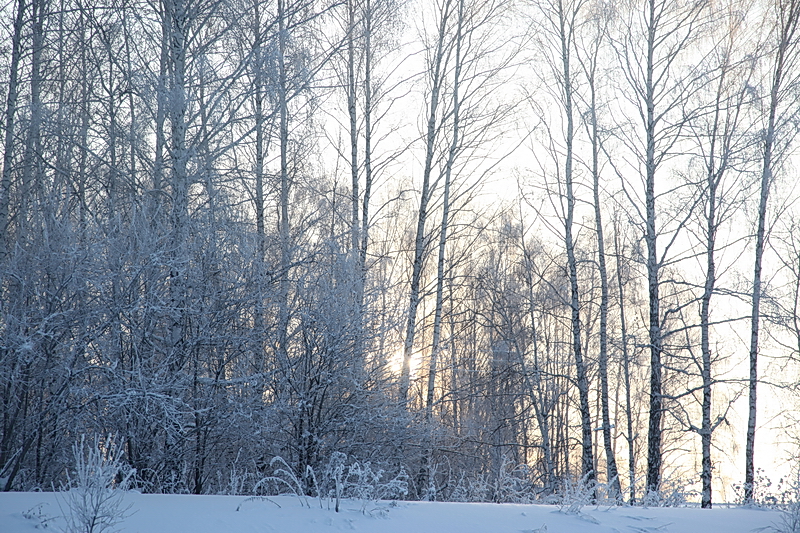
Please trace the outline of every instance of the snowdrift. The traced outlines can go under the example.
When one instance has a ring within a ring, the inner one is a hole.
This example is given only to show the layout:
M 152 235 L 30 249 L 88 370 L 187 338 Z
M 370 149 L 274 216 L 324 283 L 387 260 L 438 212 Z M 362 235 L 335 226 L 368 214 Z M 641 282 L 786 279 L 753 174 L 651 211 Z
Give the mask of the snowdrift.
M 271 532 L 292 533 L 330 533 L 340 531 L 355 531 L 365 533 L 675 533 L 747 533 L 770 530 L 781 524 L 781 512 L 758 509 L 720 508 L 705 510 L 694 508 L 653 508 L 584 506 L 578 514 L 566 514 L 554 506 L 476 503 L 384 502 L 343 501 L 337 514 L 332 502 L 286 496 L 255 498 L 239 496 L 154 495 L 126 492 L 123 497 L 125 516 L 112 530 L 127 533 L 247 533 Z M 0 533 L 29 533 L 47 531 L 62 531 L 66 523 L 63 515 L 68 512 L 63 493 L 0 493 Z

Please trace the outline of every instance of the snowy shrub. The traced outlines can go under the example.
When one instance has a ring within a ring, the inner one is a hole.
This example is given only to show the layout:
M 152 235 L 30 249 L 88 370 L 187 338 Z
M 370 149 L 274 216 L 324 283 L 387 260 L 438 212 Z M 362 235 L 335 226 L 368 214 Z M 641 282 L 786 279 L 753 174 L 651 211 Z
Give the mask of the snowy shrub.
M 776 484 L 764 473 L 763 469 L 757 469 L 755 479 L 753 485 L 753 501 L 748 504 L 750 505 L 763 508 L 785 510 L 790 505 L 798 500 L 798 487 L 800 484 L 800 480 L 792 482 L 790 478 L 780 478 Z M 743 484 L 735 484 L 734 489 L 739 503 L 744 503 L 744 488 Z
M 800 533 L 800 472 L 796 472 L 794 481 L 789 483 L 782 477 L 777 485 L 777 494 L 773 495 L 775 500 L 780 500 L 780 504 L 768 499 L 771 508 L 778 508 L 781 512 L 780 522 L 772 527 L 776 533 Z
M 370 462 L 361 462 L 356 461 L 347 467 L 347 472 L 344 478 L 344 488 L 349 497 L 363 501 L 374 501 L 388 499 L 397 499 L 405 497 L 408 492 L 408 477 L 402 469 L 395 477 L 387 478 L 385 469 L 374 468 Z
M 450 483 L 454 486 L 449 495 L 448 501 L 459 502 L 484 502 L 490 500 L 492 492 L 492 484 L 488 481 L 484 475 L 468 477 L 462 472 L 459 477 L 458 481 L 454 483 Z
M 217 470 L 216 475 L 217 481 L 217 485 L 220 489 L 219 494 L 228 495 L 241 495 L 253 493 L 253 489 L 261 479 L 261 476 L 248 471 L 240 471 L 234 466 L 227 472 Z
M 493 494 L 493 501 L 497 503 L 531 503 L 536 499 L 535 496 L 533 483 L 530 478 L 528 465 L 516 465 L 504 455 L 502 461 L 498 474 L 495 480 Z
M 110 532 L 127 517 L 130 507 L 123 504 L 123 491 L 127 489 L 135 471 L 122 461 L 122 448 L 110 436 L 102 440 L 95 438 L 92 445 L 87 446 L 83 435 L 80 442 L 73 445 L 73 453 L 75 464 L 72 473 L 67 473 L 67 483 L 61 487 L 62 493 L 59 502 L 62 512 L 67 511 L 65 514 L 66 526 L 64 533 L 99 533 Z
M 498 470 L 494 475 L 482 474 L 468 476 L 462 471 L 457 479 L 450 478 L 445 484 L 449 489 L 446 494 L 446 501 L 463 502 L 478 502 L 515 503 L 526 504 L 540 501 L 539 496 L 540 491 L 537 487 L 534 480 L 534 474 L 528 465 L 514 463 L 507 456 L 503 456 Z
M 319 479 L 311 466 L 306 468 L 305 477 L 310 492 L 316 492 L 321 507 L 323 498 L 335 502 L 335 510 L 338 512 L 342 498 L 361 501 L 361 511 L 365 513 L 369 504 L 381 500 L 391 500 L 404 498 L 408 493 L 408 476 L 402 468 L 392 476 L 387 470 L 375 466 L 370 462 L 360 462 L 356 460 L 348 463 L 348 455 L 335 451 L 331 456 Z M 254 486 L 254 490 L 270 493 L 288 493 L 297 496 L 305 507 L 310 507 L 308 495 L 301 481 L 287 462 L 282 457 L 274 457 L 270 463 L 270 467 L 276 467 L 272 476 L 265 477 Z
M 645 507 L 678 507 L 685 506 L 692 499 L 698 499 L 699 493 L 695 490 L 689 489 L 691 482 L 681 479 L 668 479 L 662 482 L 661 490 L 657 491 L 650 491 L 642 498 L 642 505 Z
M 781 519 L 779 523 L 773 526 L 776 533 L 800 533 L 800 501 L 796 501 L 789 504 L 782 510 Z
M 347 465 L 347 455 L 336 451 L 331 457 L 325 471 L 324 485 L 328 487 L 327 496 L 336 500 L 335 508 L 338 512 L 340 499 L 344 498 L 356 500 L 361 502 L 361 511 L 366 512 L 367 504 L 381 500 L 392 500 L 404 498 L 408 493 L 408 476 L 402 468 L 393 476 L 385 469 L 375 466 L 370 462 L 360 462 L 356 460 Z
M 597 503 L 610 506 L 615 506 L 623 504 L 624 499 L 622 494 L 614 489 L 610 480 L 604 483 L 597 483 L 595 493 Z
M 329 491 L 329 497 L 335 499 L 335 511 L 339 513 L 340 501 L 342 497 L 343 487 L 342 477 L 343 477 L 347 455 L 340 452 L 334 452 L 331 456 L 325 470 L 325 478 L 329 480 L 334 485 Z M 317 494 L 322 497 L 321 493 Z
M 596 499 L 595 492 L 596 494 L 597 484 L 595 480 L 589 480 L 588 476 L 584 476 L 576 481 L 568 478 L 564 480 L 563 491 L 559 507 L 560 512 L 572 515 L 580 515 L 583 507 L 594 503 Z
M 457 477 L 451 476 L 444 485 L 449 489 L 444 493 L 446 501 L 463 502 L 483 502 L 527 504 L 534 503 L 567 506 L 577 498 L 578 486 L 575 481 L 563 481 L 556 492 L 547 489 L 540 481 L 539 473 L 528 465 L 515 463 L 504 456 L 498 470 L 494 475 L 482 474 L 470 476 L 462 472 Z M 596 484 L 596 489 L 602 495 L 604 485 Z
M 289 493 L 297 496 L 302 505 L 311 508 L 301 482 L 295 474 L 289 464 L 281 456 L 276 456 L 270 462 L 270 467 L 275 469 L 272 476 L 265 477 L 254 486 L 254 492 L 266 487 L 270 484 L 288 489 Z M 277 492 L 280 494 L 286 492 L 278 487 Z

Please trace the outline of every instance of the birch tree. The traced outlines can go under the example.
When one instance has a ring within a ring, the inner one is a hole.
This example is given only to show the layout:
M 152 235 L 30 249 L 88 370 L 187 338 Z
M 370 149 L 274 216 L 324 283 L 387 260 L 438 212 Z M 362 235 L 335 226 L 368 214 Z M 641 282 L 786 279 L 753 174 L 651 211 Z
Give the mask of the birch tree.
M 670 191 L 667 174 L 667 163 L 679 152 L 676 148 L 692 110 L 685 106 L 688 97 L 704 79 L 698 72 L 686 67 L 687 55 L 695 52 L 693 46 L 706 22 L 706 9 L 703 3 L 681 3 L 659 0 L 649 0 L 641 5 L 634 3 L 625 5 L 621 22 L 612 41 L 619 63 L 620 72 L 623 78 L 625 100 L 633 109 L 631 124 L 636 124 L 636 133 L 622 141 L 634 156 L 634 168 L 641 172 L 641 181 L 635 191 L 633 185 L 622 181 L 622 186 L 634 209 L 646 249 L 646 268 L 648 284 L 648 304 L 650 376 L 648 439 L 647 492 L 656 494 L 660 490 L 662 469 L 662 442 L 664 406 L 664 321 L 669 309 L 663 309 L 661 296 L 662 272 L 686 216 L 682 213 L 673 224 L 659 218 Z M 629 111 L 623 107 L 621 114 Z
M 577 62 L 575 44 L 583 2 L 568 2 L 556 0 L 539 4 L 543 19 L 540 27 L 543 37 L 544 56 L 550 69 L 551 79 L 555 81 L 554 99 L 560 109 L 560 116 L 548 128 L 549 152 L 555 166 L 555 183 L 551 192 L 551 200 L 559 218 L 558 234 L 563 241 L 566 258 L 566 270 L 569 288 L 568 306 L 570 310 L 571 346 L 574 359 L 581 425 L 581 476 L 588 484 L 593 484 L 596 478 L 596 469 L 593 449 L 591 415 L 589 400 L 589 380 L 584 343 L 584 334 L 581 314 L 582 310 L 577 257 L 575 227 L 576 189 L 577 185 L 575 163 L 577 98 L 578 86 L 575 64 Z M 559 127 L 562 131 L 555 133 Z
M 690 423 L 690 428 L 700 435 L 702 452 L 702 487 L 701 504 L 703 508 L 712 508 L 712 435 L 725 419 L 726 408 L 713 421 L 713 388 L 717 380 L 713 371 L 713 362 L 719 358 L 712 350 L 712 336 L 715 329 L 712 320 L 712 300 L 718 291 L 718 262 L 721 251 L 730 244 L 719 240 L 720 232 L 732 222 L 742 201 L 745 188 L 743 183 L 751 146 L 748 110 L 751 94 L 749 90 L 753 75 L 752 62 L 746 57 L 742 57 L 742 49 L 753 44 L 744 30 L 745 10 L 735 9 L 742 6 L 731 5 L 728 12 L 718 13 L 722 33 L 711 35 L 715 52 L 709 57 L 711 73 L 714 81 L 699 96 L 707 100 L 708 112 L 699 117 L 689 126 L 699 151 L 698 157 L 701 161 L 697 179 L 698 193 L 701 199 L 698 214 L 702 242 L 699 253 L 704 259 L 704 277 L 700 302 L 701 361 L 698 365 L 702 383 L 701 418 L 700 428 Z
M 369 313 L 366 297 L 368 286 L 368 250 L 370 242 L 369 231 L 374 221 L 373 203 L 376 181 L 383 173 L 386 163 L 392 159 L 399 150 L 388 150 L 380 145 L 382 129 L 386 127 L 382 122 L 396 101 L 391 92 L 396 88 L 386 71 L 396 66 L 391 63 L 398 46 L 394 32 L 402 28 L 400 17 L 405 5 L 395 0 L 348 0 L 342 7 L 341 22 L 344 32 L 340 54 L 344 56 L 340 62 L 333 58 L 332 65 L 345 96 L 348 141 L 347 154 L 339 153 L 347 162 L 350 184 L 349 209 L 349 250 L 353 271 L 354 299 L 353 303 L 356 319 L 365 326 Z M 365 349 L 368 336 L 366 331 L 357 334 L 355 350 L 362 353 Z
M 769 2 L 765 11 L 768 40 L 770 47 L 766 58 L 769 68 L 764 89 L 768 91 L 763 112 L 762 166 L 759 193 L 757 224 L 755 232 L 754 265 L 751 300 L 748 399 L 748 420 L 746 436 L 744 500 L 749 503 L 753 501 L 755 474 L 755 437 L 757 421 L 757 393 L 759 377 L 758 366 L 760 347 L 760 333 L 762 286 L 762 264 L 767 241 L 767 213 L 771 190 L 774 186 L 775 171 L 779 166 L 787 141 L 797 133 L 791 122 L 797 116 L 796 101 L 800 72 L 798 65 L 800 54 L 798 37 L 800 22 L 800 3 L 796 0 Z
M 613 14 L 601 5 L 590 5 L 586 7 L 585 21 L 582 30 L 590 38 L 581 40 L 578 56 L 586 83 L 587 98 L 583 98 L 586 111 L 581 115 L 585 117 L 583 121 L 591 148 L 591 158 L 588 166 L 592 181 L 591 185 L 594 211 L 594 220 L 597 244 L 597 267 L 600 278 L 599 335 L 598 368 L 600 383 L 602 431 L 607 469 L 607 479 L 613 497 L 621 496 L 621 487 L 613 444 L 608 375 L 609 348 L 608 331 L 610 297 L 603 215 L 601 177 L 602 169 L 601 162 L 603 135 L 599 122 L 602 105 L 598 100 L 599 86 L 602 72 L 601 53 L 607 46 L 607 35 L 609 19 Z
M 426 252 L 426 225 L 428 221 L 428 213 L 434 186 L 432 179 L 435 145 L 439 128 L 440 114 L 439 109 L 443 93 L 450 49 L 449 34 L 457 3 L 453 0 L 443 0 L 435 4 L 435 28 L 433 44 L 427 50 L 427 70 L 425 74 L 429 93 L 426 100 L 426 124 L 423 136 L 424 148 L 424 160 L 418 210 L 417 212 L 407 317 L 405 329 L 403 359 L 399 384 L 400 404 L 407 406 L 411 373 L 411 359 L 413 354 L 417 325 L 417 314 L 420 303 L 423 268 Z
M 11 51 L 11 59 L 9 67 L 8 88 L 4 113 L 4 135 L 2 173 L 0 177 L 0 261 L 4 260 L 9 244 L 9 225 L 12 187 L 11 189 L 11 180 L 17 115 L 19 91 L 19 71 L 21 58 L 23 53 L 22 46 L 23 28 L 25 20 L 26 8 L 26 0 L 19 0 L 15 3 L 16 13 L 14 18 Z
M 515 57 L 518 44 L 513 39 L 501 42 L 493 32 L 502 27 L 506 6 L 502 1 L 477 4 L 459 0 L 443 0 L 434 6 L 433 28 L 422 28 L 426 61 L 425 128 L 421 138 L 423 159 L 422 178 L 416 221 L 408 311 L 406 318 L 403 363 L 400 379 L 401 404 L 407 403 L 410 380 L 410 362 L 413 351 L 417 325 L 417 313 L 423 294 L 423 274 L 430 240 L 429 217 L 432 209 L 441 205 L 444 226 L 439 225 L 439 251 L 445 246 L 454 204 L 457 196 L 461 197 L 459 203 L 467 204 L 482 176 L 491 171 L 491 164 L 481 167 L 477 163 L 483 155 L 489 162 L 503 158 L 490 150 L 500 136 L 501 126 L 508 117 L 514 105 L 499 101 L 493 94 L 507 78 L 507 70 Z M 468 170 L 478 176 L 472 182 L 462 184 L 457 194 L 454 184 L 456 177 Z M 445 190 L 449 190 L 446 203 L 443 196 Z

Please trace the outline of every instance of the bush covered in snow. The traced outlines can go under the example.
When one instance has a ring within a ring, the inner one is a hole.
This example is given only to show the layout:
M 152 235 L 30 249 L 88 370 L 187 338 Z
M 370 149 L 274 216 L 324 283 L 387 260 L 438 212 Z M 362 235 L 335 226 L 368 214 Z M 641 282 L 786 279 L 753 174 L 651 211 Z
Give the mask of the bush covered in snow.
M 67 483 L 61 487 L 61 497 L 59 502 L 66 521 L 65 533 L 109 533 L 126 518 L 130 509 L 123 502 L 123 493 L 136 472 L 122 460 L 122 446 L 109 436 L 104 439 L 95 438 L 93 442 L 87 444 L 84 436 L 72 448 L 75 464 L 72 472 L 67 474 Z

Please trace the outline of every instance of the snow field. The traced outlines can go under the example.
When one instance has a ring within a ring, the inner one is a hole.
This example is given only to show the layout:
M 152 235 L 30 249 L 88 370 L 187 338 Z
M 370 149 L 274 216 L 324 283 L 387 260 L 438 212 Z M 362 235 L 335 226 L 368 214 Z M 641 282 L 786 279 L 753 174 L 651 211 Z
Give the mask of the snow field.
M 355 531 L 365 533 L 724 533 L 764 532 L 781 523 L 780 512 L 759 509 L 721 508 L 706 510 L 695 508 L 584 507 L 580 515 L 566 515 L 555 506 L 508 504 L 416 502 L 377 502 L 343 501 L 339 513 L 334 512 L 332 503 L 309 498 L 305 502 L 293 496 L 250 498 L 243 496 L 154 495 L 129 492 L 123 496 L 128 515 L 114 530 L 124 533 L 329 533 L 341 531 Z M 61 532 L 66 522 L 61 515 L 68 511 L 58 493 L 35 493 L 0 493 L 0 533 Z

